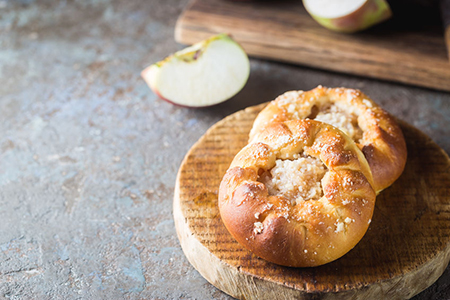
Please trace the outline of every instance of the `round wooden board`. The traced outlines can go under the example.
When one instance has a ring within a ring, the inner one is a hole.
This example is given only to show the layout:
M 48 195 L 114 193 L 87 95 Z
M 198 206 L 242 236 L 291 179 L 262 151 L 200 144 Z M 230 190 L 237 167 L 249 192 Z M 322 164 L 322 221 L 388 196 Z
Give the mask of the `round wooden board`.
M 248 133 L 257 114 L 265 104 L 245 109 L 227 117 L 210 128 L 202 138 L 188 152 L 180 168 L 177 179 L 174 198 L 174 218 L 179 239 L 184 252 L 190 262 L 210 283 L 231 296 L 242 299 L 408 299 L 432 285 L 444 271 L 450 261 L 450 160 L 444 151 L 422 132 L 405 123 L 400 122 L 408 145 L 408 161 L 404 172 L 395 184 L 378 195 L 372 223 L 366 235 L 354 249 L 338 260 L 323 266 L 311 268 L 289 268 L 276 265 L 258 258 L 238 244 L 227 231 L 221 220 L 217 204 L 218 187 L 222 178 L 235 154 L 247 143 Z

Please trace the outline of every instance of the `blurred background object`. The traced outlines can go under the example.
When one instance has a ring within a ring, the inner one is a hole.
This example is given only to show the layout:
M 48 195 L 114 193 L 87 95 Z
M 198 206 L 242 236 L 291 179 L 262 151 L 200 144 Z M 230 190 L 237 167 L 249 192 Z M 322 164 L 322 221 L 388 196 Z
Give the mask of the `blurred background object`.
M 440 6 L 443 24 L 444 26 L 444 31 L 445 41 L 447 46 L 448 56 L 450 60 L 450 0 L 441 0 L 440 2 Z
M 393 17 L 387 21 L 366 30 L 352 34 L 343 34 L 329 30 L 319 25 L 306 11 L 300 1 L 293 0 L 271 1 L 234 2 L 219 0 L 192 0 L 178 19 L 175 32 L 175 39 L 182 44 L 191 44 L 208 37 L 214 33 L 226 32 L 231 34 L 244 48 L 250 56 L 264 58 L 345 73 L 448 91 L 450 91 L 450 70 L 440 14 L 438 6 L 415 3 L 393 2 Z

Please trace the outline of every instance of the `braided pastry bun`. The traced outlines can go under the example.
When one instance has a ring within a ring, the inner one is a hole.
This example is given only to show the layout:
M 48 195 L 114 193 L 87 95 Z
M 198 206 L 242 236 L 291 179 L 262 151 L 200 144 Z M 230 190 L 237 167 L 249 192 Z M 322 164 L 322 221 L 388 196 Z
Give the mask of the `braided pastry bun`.
M 342 256 L 354 247 L 364 235 L 372 218 L 376 194 L 371 184 L 372 178 L 370 168 L 363 154 L 351 138 L 333 126 L 313 120 L 294 120 L 286 122 L 270 123 L 263 132 L 254 133 L 252 142 L 246 146 L 236 155 L 222 181 L 219 190 L 219 207 L 222 220 L 228 230 L 237 241 L 258 256 L 276 264 L 294 267 L 309 267 L 321 265 L 332 261 Z
M 392 116 L 381 108 L 366 95 L 359 90 L 340 88 L 327 88 L 320 86 L 310 91 L 293 91 L 287 92 L 268 104 L 260 113 L 255 120 L 250 135 L 250 143 L 257 134 L 264 131 L 267 124 L 274 122 L 280 122 L 297 119 L 313 119 L 327 123 L 339 128 L 352 138 L 363 152 L 370 166 L 374 182 L 374 187 L 377 193 L 390 186 L 401 174 L 405 166 L 407 154 L 406 144 L 401 130 Z

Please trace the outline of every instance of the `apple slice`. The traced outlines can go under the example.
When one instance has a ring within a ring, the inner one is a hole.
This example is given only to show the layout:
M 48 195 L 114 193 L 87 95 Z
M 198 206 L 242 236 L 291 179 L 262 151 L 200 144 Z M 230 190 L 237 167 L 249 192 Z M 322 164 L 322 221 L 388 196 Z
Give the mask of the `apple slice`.
M 175 53 L 169 56 L 163 60 L 148 67 L 142 71 L 141 75 L 153 91 L 161 98 L 175 104 L 190 107 L 201 107 L 214 105 L 229 99 L 240 91 L 247 82 L 250 71 L 249 59 L 242 47 L 229 36 L 225 34 L 219 34 Z
M 386 20 L 392 16 L 391 10 L 386 0 L 303 0 L 303 4 L 310 15 L 321 25 L 329 29 L 340 32 L 352 33 L 366 29 L 376 24 Z

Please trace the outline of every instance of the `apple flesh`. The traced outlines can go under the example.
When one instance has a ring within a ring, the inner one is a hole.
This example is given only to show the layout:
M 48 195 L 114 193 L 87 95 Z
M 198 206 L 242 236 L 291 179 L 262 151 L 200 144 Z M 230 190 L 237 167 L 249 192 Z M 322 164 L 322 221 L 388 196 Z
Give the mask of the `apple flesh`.
M 153 91 L 161 98 L 175 104 L 190 107 L 201 107 L 214 105 L 222 102 L 230 98 L 239 92 L 247 82 L 250 71 L 249 59 L 242 47 L 229 36 L 225 34 L 219 34 L 175 53 L 169 56 L 163 60 L 148 67 L 142 71 L 141 75 Z
M 363 30 L 391 18 L 392 14 L 389 4 L 384 0 L 303 0 L 303 4 L 310 15 L 321 25 L 329 29 L 340 32 L 351 33 Z

